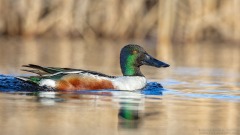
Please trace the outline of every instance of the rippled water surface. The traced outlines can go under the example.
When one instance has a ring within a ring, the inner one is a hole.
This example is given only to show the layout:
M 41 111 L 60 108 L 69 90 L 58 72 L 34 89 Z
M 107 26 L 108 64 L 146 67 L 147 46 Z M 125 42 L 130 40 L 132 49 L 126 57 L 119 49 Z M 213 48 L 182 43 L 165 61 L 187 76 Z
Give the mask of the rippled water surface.
M 198 135 L 214 135 L 218 134 L 225 135 L 236 135 L 240 134 L 240 118 L 239 114 L 240 110 L 240 45 L 224 44 L 218 45 L 212 44 L 176 45 L 160 46 L 156 46 L 155 43 L 139 41 L 134 42 L 141 43 L 148 52 L 159 59 L 169 63 L 172 67 L 164 69 L 158 69 L 151 67 L 143 67 L 142 71 L 149 81 L 148 85 L 145 89 L 133 92 L 104 90 L 100 91 L 80 91 L 68 92 L 46 91 L 28 91 L 24 90 L 20 91 L 11 90 L 1 87 L 0 100 L 0 134 L 19 135 L 52 134 L 111 135 L 125 134 L 138 135 L 152 135 L 156 134 L 169 135 L 181 134 Z M 21 65 L 31 63 L 49 66 L 69 67 L 87 69 L 93 70 L 112 75 L 121 75 L 119 64 L 119 51 L 124 44 L 130 42 L 79 40 L 72 40 L 64 39 L 56 41 L 48 40 L 27 40 L 0 40 L 0 73 L 3 74 L 13 76 L 21 74 L 30 75 L 19 70 Z M 158 84 L 159 82 L 163 88 Z

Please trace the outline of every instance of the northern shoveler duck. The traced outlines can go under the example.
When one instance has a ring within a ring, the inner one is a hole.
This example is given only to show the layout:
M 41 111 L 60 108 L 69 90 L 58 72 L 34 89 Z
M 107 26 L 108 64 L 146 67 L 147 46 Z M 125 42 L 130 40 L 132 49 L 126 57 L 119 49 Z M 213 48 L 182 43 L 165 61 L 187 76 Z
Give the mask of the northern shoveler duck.
M 147 83 L 146 79 L 140 70 L 140 66 L 145 65 L 153 66 L 158 68 L 163 67 L 168 67 L 171 66 L 154 58 L 147 53 L 143 48 L 138 45 L 133 44 L 129 44 L 122 48 L 120 55 L 120 61 L 121 69 L 123 76 L 111 76 L 100 73 L 93 71 L 78 69 L 65 68 L 49 67 L 45 67 L 31 64 L 22 66 L 24 67 L 33 68 L 30 70 L 23 70 L 37 74 L 37 76 L 21 77 L 17 77 L 18 79 L 36 84 L 40 86 L 45 86 L 59 90 L 91 90 L 106 89 L 129 90 L 131 91 L 141 89 L 145 87 Z

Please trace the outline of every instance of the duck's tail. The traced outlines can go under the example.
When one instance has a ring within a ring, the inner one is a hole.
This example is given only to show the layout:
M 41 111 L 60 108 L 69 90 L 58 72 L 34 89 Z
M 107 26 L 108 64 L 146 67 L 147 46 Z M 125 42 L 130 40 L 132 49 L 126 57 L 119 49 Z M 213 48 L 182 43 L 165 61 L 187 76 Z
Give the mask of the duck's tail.
M 29 81 L 28 77 L 18 76 L 16 77 L 14 78 L 16 78 L 23 81 Z
M 39 84 L 39 83 L 41 80 L 42 79 L 41 76 L 31 76 L 27 77 L 23 76 L 19 76 L 15 77 L 15 78 L 25 82 L 31 82 L 29 83 Z
M 44 75 L 49 74 L 53 74 L 60 71 L 59 70 L 59 69 L 54 68 L 50 67 L 44 67 L 37 65 L 31 64 L 27 64 L 29 65 L 24 65 L 21 67 L 26 67 L 31 69 L 32 70 L 26 69 L 22 69 L 22 71 L 25 71 L 37 74 L 41 76 Z

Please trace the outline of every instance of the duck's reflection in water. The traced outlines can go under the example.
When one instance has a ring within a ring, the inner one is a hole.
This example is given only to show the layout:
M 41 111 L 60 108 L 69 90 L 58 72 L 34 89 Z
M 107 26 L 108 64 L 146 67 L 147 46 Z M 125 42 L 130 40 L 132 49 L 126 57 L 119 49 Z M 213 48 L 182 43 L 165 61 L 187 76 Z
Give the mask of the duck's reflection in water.
M 124 96 L 119 98 L 119 109 L 118 116 L 119 120 L 118 124 L 119 128 L 123 128 L 132 129 L 138 128 L 142 122 L 142 116 L 144 113 L 144 105 L 145 99 L 141 94 L 137 94 L 129 92 L 124 93 L 126 94 L 130 94 L 132 96 Z
M 119 110 L 118 115 L 119 121 L 118 123 L 119 129 L 136 129 L 140 127 L 146 117 L 159 114 L 159 112 L 150 112 L 146 113 L 145 110 L 145 101 L 147 97 L 146 97 L 147 95 L 141 93 L 146 92 L 150 94 L 149 92 L 142 90 L 144 91 L 134 92 L 120 92 L 114 95 L 118 98 L 114 98 L 117 99 L 118 99 L 119 106 Z M 162 94 L 160 91 L 158 94 Z M 157 91 L 152 91 L 155 92 Z
M 159 112 L 153 112 L 145 111 L 145 101 L 153 95 L 154 97 L 158 96 L 162 94 L 163 88 L 154 83 L 150 86 L 148 85 L 144 90 L 134 91 L 133 92 L 129 91 L 104 90 L 88 91 L 61 92 L 57 91 L 40 91 L 33 94 L 37 96 L 37 101 L 43 105 L 52 106 L 56 105 L 60 102 L 65 102 L 65 101 L 69 102 L 74 101 L 74 104 L 79 103 L 79 108 L 81 108 L 81 105 L 87 104 L 88 108 L 95 107 L 110 107 L 110 109 L 116 112 L 116 108 L 118 109 L 118 113 L 114 113 L 117 123 L 115 123 L 118 129 L 138 129 L 143 124 L 146 117 L 155 115 L 159 115 Z

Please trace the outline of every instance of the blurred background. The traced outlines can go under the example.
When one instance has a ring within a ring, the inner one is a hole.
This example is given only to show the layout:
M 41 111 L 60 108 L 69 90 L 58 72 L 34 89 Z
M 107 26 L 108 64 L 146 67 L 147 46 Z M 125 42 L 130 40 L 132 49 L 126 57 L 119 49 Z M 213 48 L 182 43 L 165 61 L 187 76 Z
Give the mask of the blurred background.
M 100 59 L 104 53 L 111 55 L 108 59 L 118 60 L 118 53 L 121 47 L 128 43 L 137 43 L 144 46 L 158 57 L 163 60 L 169 61 L 172 65 L 176 65 L 185 63 L 189 66 L 209 66 L 218 64 L 221 67 L 230 67 L 239 70 L 240 22 L 240 0 L 199 0 L 197 1 L 187 0 L 105 0 L 100 1 L 96 0 L 50 0 L 37 0 L 33 1 L 27 0 L 0 0 L 0 40 L 1 72 L 6 73 L 19 72 L 12 68 L 20 68 L 21 64 L 31 63 L 55 66 L 61 66 L 85 68 L 85 65 L 91 65 L 91 62 L 85 63 L 91 54 L 99 52 L 98 48 L 105 52 L 97 55 L 97 60 L 91 58 L 91 61 L 102 63 L 112 63 L 105 59 Z M 119 64 L 117 62 L 112 65 Z
M 0 74 L 21 75 L 31 75 L 20 70 L 22 65 L 31 63 L 45 66 L 78 68 L 92 70 L 112 75 L 122 75 L 119 64 L 119 53 L 122 47 L 130 42 L 143 46 L 149 54 L 171 65 L 169 68 L 163 69 L 143 66 L 141 69 L 149 81 L 161 83 L 165 89 L 160 89 L 157 95 L 148 95 L 131 92 L 126 92 L 121 96 L 120 92 L 112 93 L 108 92 L 108 96 L 101 96 L 92 94 L 47 92 L 39 93 L 22 92 L 0 93 L 0 134 L 22 135 L 31 134 L 105 134 L 113 135 L 124 134 L 138 135 L 161 134 L 167 135 L 184 134 L 198 135 L 223 134 L 240 134 L 240 103 L 240 0 L 0 0 Z M 134 118 L 126 120 L 127 117 Z
M 0 22 L 0 36 L 7 36 L 36 37 L 68 37 L 73 38 L 96 37 L 103 37 L 115 39 L 137 38 L 146 39 L 156 39 L 163 43 L 168 42 L 178 43 L 181 42 L 197 42 L 210 41 L 218 43 L 225 41 L 240 41 L 240 27 L 239 22 L 240 17 L 239 13 L 240 8 L 240 4 L 239 0 L 200 0 L 196 1 L 186 0 L 129 0 L 105 0 L 101 1 L 93 0 L 50 0 L 38 0 L 34 1 L 24 0 L 20 0 L 16 1 L 12 0 L 0 0 L 0 9 L 1 13 Z

